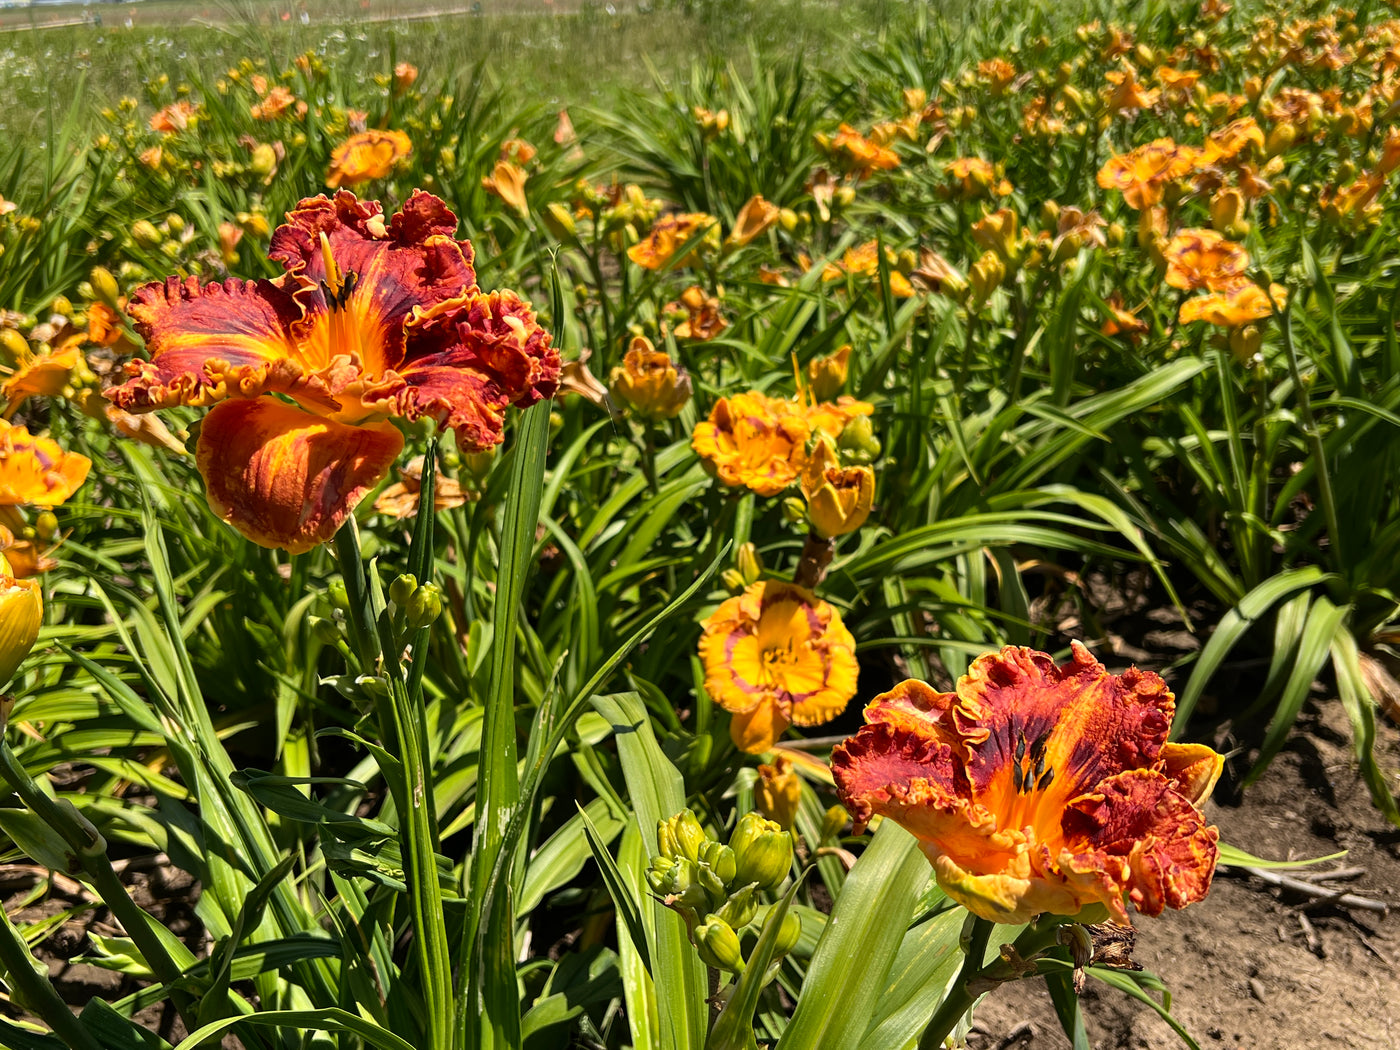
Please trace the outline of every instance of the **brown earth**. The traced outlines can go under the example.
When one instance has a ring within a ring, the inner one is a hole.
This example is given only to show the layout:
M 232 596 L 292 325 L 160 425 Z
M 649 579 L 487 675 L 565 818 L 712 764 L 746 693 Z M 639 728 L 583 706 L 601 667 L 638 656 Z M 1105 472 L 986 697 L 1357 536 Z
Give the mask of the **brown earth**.
M 1161 977 L 1172 992 L 1171 1012 L 1203 1049 L 1233 1047 L 1263 1050 L 1391 1050 L 1400 1046 L 1400 832 L 1374 809 L 1352 759 L 1345 716 L 1337 700 L 1309 703 L 1290 742 L 1261 779 L 1240 796 L 1224 783 L 1207 809 L 1224 841 L 1261 858 L 1300 859 L 1347 851 L 1344 857 L 1286 874 L 1390 906 L 1388 915 L 1278 888 L 1243 872 L 1220 868 L 1208 899 L 1187 909 L 1137 921 L 1136 961 Z M 1069 1046 L 1041 980 L 1003 986 L 977 1007 L 971 1050 L 1068 1050 Z M 1186 1045 L 1150 1008 L 1090 978 L 1082 1002 L 1092 1050 L 1162 1050 Z M 1400 734 L 1388 724 L 1378 727 L 1377 749 L 1386 770 L 1400 766 Z M 1243 775 L 1252 756 L 1247 752 L 1232 757 L 1226 775 Z M 1362 872 L 1342 881 L 1317 880 L 1316 872 L 1349 869 Z

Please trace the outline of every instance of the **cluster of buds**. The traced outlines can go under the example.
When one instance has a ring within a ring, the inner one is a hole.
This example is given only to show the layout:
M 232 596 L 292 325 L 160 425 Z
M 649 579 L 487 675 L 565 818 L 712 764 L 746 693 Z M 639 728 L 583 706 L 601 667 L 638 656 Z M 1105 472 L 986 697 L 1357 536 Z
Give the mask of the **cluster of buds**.
M 787 878 L 793 861 L 793 838 L 779 825 L 751 812 L 740 818 L 727 844 L 708 838 L 692 810 L 687 809 L 669 819 L 658 822 L 658 855 L 653 857 L 645 878 L 662 902 L 680 914 L 704 963 L 731 973 L 743 973 L 767 912 L 758 894 L 775 892 Z M 796 945 L 801 929 L 797 913 L 787 912 L 779 933 L 774 959 L 780 958 Z

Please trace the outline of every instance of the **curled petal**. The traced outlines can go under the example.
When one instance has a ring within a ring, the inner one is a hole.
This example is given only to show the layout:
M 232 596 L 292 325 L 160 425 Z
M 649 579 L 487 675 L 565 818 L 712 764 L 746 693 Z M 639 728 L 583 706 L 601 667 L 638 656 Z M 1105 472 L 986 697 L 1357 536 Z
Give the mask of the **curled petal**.
M 1169 742 L 1163 745 L 1159 757 L 1163 772 L 1174 788 L 1194 804 L 1199 807 L 1209 798 L 1223 770 L 1224 757 L 1206 745 Z
M 247 538 L 260 545 L 300 553 L 330 539 L 359 502 L 386 474 L 403 446 L 403 438 L 391 424 L 350 426 L 317 416 L 271 398 L 222 402 L 203 421 L 196 453 L 197 466 L 205 480 L 210 508 Z

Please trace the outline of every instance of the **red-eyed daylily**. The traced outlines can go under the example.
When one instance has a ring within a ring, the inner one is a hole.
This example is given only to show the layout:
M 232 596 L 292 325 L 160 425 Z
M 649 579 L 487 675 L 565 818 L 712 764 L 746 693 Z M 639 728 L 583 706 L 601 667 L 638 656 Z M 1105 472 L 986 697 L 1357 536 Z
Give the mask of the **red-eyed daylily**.
M 866 707 L 866 726 L 832 753 L 832 769 L 842 802 L 861 826 L 878 814 L 894 820 L 917 837 L 944 892 L 981 918 L 1016 925 L 1044 912 L 1070 916 L 1095 903 L 1105 905 L 1115 923 L 1129 924 L 1124 897 L 1146 916 L 1197 902 L 1209 891 L 1218 853 L 1218 834 L 1199 811 L 1221 772 L 1223 758 L 1207 746 L 1167 742 L 1175 700 L 1159 675 L 1136 670 L 1112 676 L 1079 643 L 1073 643 L 1073 660 L 1060 668 L 1044 653 L 1013 646 L 978 658 L 952 693 L 939 693 L 918 680 L 907 680 Z
M 382 480 L 404 444 L 390 417 L 427 418 L 454 429 L 463 452 L 487 450 L 501 441 L 505 410 L 553 396 L 560 360 L 527 304 L 511 291 L 485 293 L 476 285 L 471 244 L 453 238 L 458 220 L 440 199 L 418 190 L 387 222 L 379 205 L 343 191 L 302 201 L 273 235 L 268 255 L 287 270 L 275 280 L 229 281 L 201 286 L 194 277 L 148 284 L 133 294 L 128 310 L 146 341 L 150 359 L 127 364 L 130 380 L 108 394 L 121 409 L 141 411 L 184 405 L 214 406 L 202 423 L 196 457 L 213 509 L 253 542 L 298 553 L 330 539 L 362 497 Z

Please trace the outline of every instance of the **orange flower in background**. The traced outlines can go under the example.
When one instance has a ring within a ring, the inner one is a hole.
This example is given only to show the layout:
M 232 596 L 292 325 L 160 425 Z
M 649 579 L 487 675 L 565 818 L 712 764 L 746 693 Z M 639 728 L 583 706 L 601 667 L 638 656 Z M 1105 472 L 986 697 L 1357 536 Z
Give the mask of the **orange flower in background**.
M 393 93 L 397 96 L 406 92 L 417 80 L 419 73 L 418 67 L 406 61 L 397 64 L 393 71 Z
M 1234 328 L 1272 316 L 1274 304 L 1281 310 L 1287 304 L 1287 288 L 1273 283 L 1268 294 L 1252 283 L 1244 283 L 1233 289 L 1185 300 L 1180 307 L 1179 319 L 1182 324 L 1202 321 L 1221 327 Z
M 405 133 L 395 130 L 370 130 L 353 135 L 334 150 L 325 184 L 333 189 L 343 186 L 351 186 L 390 175 L 399 163 L 412 153 L 412 143 Z
M 696 285 L 688 288 L 682 293 L 679 300 L 666 304 L 662 314 L 677 315 L 684 311 L 685 318 L 674 326 L 674 338 L 698 341 L 707 341 L 715 337 L 727 327 L 727 323 L 719 313 L 720 301 L 717 297 L 707 295 L 702 287 Z
M 877 278 L 879 273 L 879 245 L 875 239 L 846 251 L 839 262 L 828 263 L 823 267 L 822 276 L 823 281 L 839 281 L 850 275 Z M 891 294 L 898 298 L 908 298 L 914 296 L 914 289 L 905 276 L 894 268 L 893 252 L 886 250 L 887 271 Z M 804 262 L 804 270 L 810 267 Z
M 1114 292 L 1108 298 L 1105 304 L 1110 314 L 1101 327 L 1102 334 L 1109 337 L 1124 335 L 1135 345 L 1141 340 L 1141 336 L 1150 331 L 1150 325 L 1125 308 L 1120 293 Z
M 687 213 L 666 216 L 656 221 L 647 236 L 627 250 L 628 257 L 635 263 L 647 269 L 659 269 L 668 264 L 682 246 L 704 232 L 696 247 L 718 247 L 718 224 L 714 217 L 704 213 Z M 693 249 L 674 265 L 689 266 L 697 260 Z
M 528 178 L 528 173 L 514 163 L 502 160 L 496 164 L 491 175 L 482 177 L 482 186 L 503 201 L 523 217 L 528 215 L 528 205 L 525 193 L 525 184 Z
M 9 507 L 27 505 L 51 508 L 66 502 L 85 481 L 92 462 L 85 456 L 67 451 L 50 439 L 31 435 L 26 427 L 0 420 L 0 506 Z
M 1167 184 L 1191 172 L 1196 162 L 1198 151 L 1193 147 L 1178 146 L 1171 138 L 1161 138 L 1124 154 L 1112 157 L 1103 166 L 1097 176 L 1098 185 L 1105 189 L 1116 189 L 1123 193 L 1125 201 L 1132 208 L 1141 209 L 1153 206 L 1161 202 Z
M 261 100 L 250 107 L 250 113 L 256 119 L 263 121 L 270 121 L 279 117 L 297 102 L 296 98 L 285 86 L 277 85 L 268 90 Z
M 985 195 L 1007 196 L 1014 190 L 1006 179 L 998 179 L 996 170 L 990 162 L 978 157 L 960 157 L 944 165 L 944 172 L 953 181 L 956 192 L 965 200 Z
M 784 829 L 790 829 L 793 825 L 801 801 L 801 783 L 798 774 L 793 771 L 793 761 L 788 757 L 779 753 L 772 765 L 762 764 L 758 766 L 758 778 L 754 784 L 754 804 L 758 812 Z
M 1208 138 L 1200 161 L 1204 163 L 1214 163 L 1237 160 L 1252 148 L 1260 154 L 1265 150 L 1265 138 L 1262 130 L 1253 117 L 1243 117 L 1212 133 Z
M 859 133 L 855 128 L 843 123 L 834 137 L 819 136 L 819 144 L 844 166 L 854 172 L 861 178 L 868 178 L 875 170 L 889 170 L 899 166 L 899 156 L 891 149 L 877 144 Z
M 198 106 L 186 99 L 181 99 L 157 111 L 149 120 L 149 127 L 153 130 L 167 134 L 173 134 L 185 131 L 190 120 L 198 111 Z
M 692 436 L 692 446 L 704 462 L 705 467 L 727 485 L 747 487 L 762 496 L 776 495 L 795 481 L 805 463 L 805 447 L 810 432 L 808 422 L 797 404 L 752 391 L 720 399 L 713 408 L 708 419 L 697 424 Z
M 846 395 L 842 395 L 834 401 L 818 402 L 805 409 L 801 409 L 807 424 L 813 434 L 824 434 L 834 440 L 838 438 L 843 430 L 856 418 L 873 414 L 873 404 Z
M 632 340 L 621 367 L 613 369 L 610 378 L 612 395 L 628 404 L 645 417 L 658 420 L 674 418 L 689 400 L 692 392 L 691 380 L 686 370 L 672 361 L 668 354 L 656 350 L 650 341 L 640 335 Z
M 1189 228 L 1182 230 L 1172 237 L 1163 250 L 1166 266 L 1165 280 L 1168 285 L 1186 291 L 1210 290 L 1223 292 L 1240 284 L 1250 263 L 1250 256 L 1244 247 L 1227 239 L 1212 229 Z
M 1153 108 L 1159 100 L 1161 93 L 1159 89 L 1149 89 L 1137 81 L 1135 68 L 1126 64 L 1122 70 L 1106 72 L 1105 78 L 1112 85 L 1112 89 L 1105 92 L 1105 100 L 1108 110 L 1130 116 L 1140 110 Z
M 1071 662 L 1058 668 L 1047 654 L 1013 646 L 978 658 L 952 693 L 939 693 L 921 681 L 907 680 L 866 707 L 866 726 L 832 753 L 832 768 L 841 800 L 859 826 L 882 814 L 916 835 L 942 890 L 977 916 L 1000 923 L 1023 923 L 1044 912 L 1071 916 L 1096 903 L 1106 906 L 1114 923 L 1129 924 L 1124 898 L 1149 917 L 1199 901 L 1210 888 L 1218 854 L 1218 834 L 1200 812 L 1223 767 L 1223 758 L 1206 746 L 1167 742 L 1175 700 L 1160 676 L 1135 669 L 1112 676 L 1076 641 Z
M 748 200 L 737 215 L 733 228 L 725 241 L 726 248 L 744 247 L 779 221 L 781 209 L 765 200 L 761 195 L 755 195 Z
M 398 520 L 417 512 L 421 503 L 422 473 L 425 461 L 420 455 L 398 470 L 400 480 L 385 487 L 374 503 L 374 508 L 377 512 Z M 469 501 L 477 499 L 477 494 L 464 491 L 457 480 L 435 471 L 433 493 L 434 511 L 438 512 L 462 506 Z
M 181 405 L 214 406 L 201 427 L 196 457 L 214 511 L 256 543 L 299 553 L 331 538 L 360 499 L 384 477 L 404 442 L 387 417 L 428 418 L 455 430 L 462 452 L 484 451 L 501 442 L 505 410 L 552 396 L 559 378 L 559 357 L 527 304 L 509 290 L 484 294 L 476 285 L 471 245 L 453 238 L 458 220 L 440 199 L 417 190 L 387 222 L 379 205 L 344 191 L 302 201 L 273 235 L 268 255 L 287 271 L 276 280 L 230 281 L 201 286 L 195 277 L 148 284 L 133 293 L 128 310 L 145 339 L 151 359 L 127 364 L 130 380 L 107 395 L 124 411 L 144 411 Z
M 740 595 L 727 600 L 704 622 L 699 653 L 706 672 L 705 689 L 713 701 L 732 713 L 731 736 L 737 746 L 749 753 L 767 752 L 791 724 L 810 727 L 836 719 L 856 693 L 858 671 L 853 639 L 836 609 L 801 586 L 771 580 L 753 583 Z

